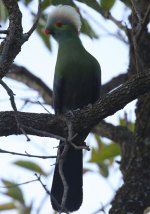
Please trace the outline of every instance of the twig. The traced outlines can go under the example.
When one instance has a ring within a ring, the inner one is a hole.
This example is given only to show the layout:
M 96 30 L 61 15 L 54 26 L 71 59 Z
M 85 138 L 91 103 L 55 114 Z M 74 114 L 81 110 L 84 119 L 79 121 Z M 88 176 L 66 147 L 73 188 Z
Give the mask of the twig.
M 117 27 L 121 30 L 122 30 L 128 35 L 129 30 L 126 25 L 123 25 L 121 21 L 119 21 L 113 17 L 109 11 L 106 13 L 105 11 L 104 17 L 111 20 L 112 22 L 116 24 Z
M 20 129 L 22 133 L 26 136 L 28 142 L 29 140 L 30 142 L 30 139 L 27 135 L 23 128 L 22 127 L 22 126 L 19 120 L 17 108 L 15 103 L 14 96 L 15 94 L 13 92 L 1 78 L 0 80 L 0 84 L 3 86 L 10 98 L 11 105 L 14 111 L 15 117 L 15 118 L 17 125 L 18 129 Z
M 111 200 L 110 202 L 104 205 L 102 204 L 101 208 L 96 211 L 93 213 L 91 214 L 99 214 L 100 212 L 104 212 L 102 213 L 106 214 L 105 210 L 107 206 L 109 206 L 111 204 Z
M 135 0 L 131 0 L 132 6 L 137 17 L 139 22 L 141 23 L 142 22 L 142 18 L 141 15 L 138 10 L 137 5 L 136 7 L 137 4 Z
M 72 146 L 76 149 L 81 149 L 86 148 L 87 150 L 87 147 L 79 146 L 75 145 L 72 141 L 75 139 L 78 134 L 73 135 L 72 123 L 68 120 L 65 117 L 64 119 L 66 122 L 68 129 L 68 136 L 66 140 L 66 142 L 63 148 L 63 150 L 62 152 L 60 146 L 58 149 L 58 155 L 57 159 L 56 164 L 58 164 L 58 168 L 59 174 L 61 178 L 64 190 L 63 193 L 61 204 L 61 208 L 60 213 L 65 210 L 66 210 L 65 206 L 66 204 L 69 188 L 67 181 L 64 174 L 63 168 L 64 162 L 68 152 L 69 152 L 69 147 Z
M 0 37 L 0 40 L 4 40 L 6 38 L 4 37 Z
M 61 154 L 60 153 L 60 148 L 58 151 L 58 166 L 59 174 L 61 178 L 63 185 L 64 189 L 61 203 L 61 207 L 60 214 L 63 211 L 68 211 L 66 210 L 65 206 L 67 198 L 69 187 L 66 180 L 63 170 L 63 166 L 65 159 L 66 156 L 68 152 L 69 148 L 70 145 L 67 143 L 66 143 L 63 150 Z M 65 212 L 67 213 L 69 212 Z
M 56 158 L 58 156 L 47 156 L 33 155 L 30 154 L 25 151 L 26 154 L 18 153 L 14 152 L 1 149 L 0 148 L 0 153 L 5 153 L 9 154 L 22 156 L 31 157 L 39 158 L 44 159 L 52 158 Z
M 45 111 L 50 114 L 50 113 L 46 107 L 39 101 L 36 102 L 36 103 L 42 106 Z
M 142 67 L 142 63 L 139 56 L 138 51 L 139 53 L 138 48 L 138 42 L 142 34 L 143 29 L 145 28 L 147 23 L 147 19 L 149 18 L 150 10 L 150 3 L 146 11 L 145 15 L 143 19 L 142 18 L 136 6 L 136 4 L 135 0 L 132 0 L 133 9 L 134 9 L 132 16 L 133 16 L 132 21 L 133 25 L 132 26 L 132 38 L 134 50 L 135 60 L 136 69 L 138 74 L 139 74 L 141 69 L 140 67 Z M 135 28 L 134 25 L 135 15 L 136 15 L 138 19 L 138 23 L 135 24 L 137 24 Z
M 81 150 L 86 149 L 84 150 L 90 151 L 89 145 L 88 147 L 84 141 L 84 144 L 86 145 L 80 146 L 76 145 L 72 142 L 69 143 L 77 150 Z
M 90 151 L 89 145 L 88 147 L 84 141 L 84 145 L 80 146 L 73 143 L 73 140 L 79 135 L 77 133 L 73 135 L 72 123 L 70 121 L 66 120 L 66 121 L 68 128 L 68 135 L 67 142 L 76 149 L 79 150 L 83 150 L 84 149 L 88 151 Z
M 14 96 L 15 94 L 13 92 L 7 85 L 4 81 L 0 79 L 0 83 L 4 88 L 9 96 L 10 97 L 11 105 L 15 113 L 17 113 L 17 108 L 14 100 Z
M 136 33 L 136 40 L 138 41 L 139 40 L 143 30 L 147 23 L 147 19 L 149 18 L 150 10 L 150 3 L 149 5 L 146 12 L 144 17 L 141 23 L 139 31 Z
M 41 184 L 45 191 L 51 198 L 54 202 L 56 206 L 60 209 L 62 207 L 60 205 L 50 192 L 47 188 L 45 184 L 43 184 L 43 182 L 41 180 L 41 176 L 39 176 L 36 172 L 35 175 L 37 178 L 37 179 L 40 183 Z
M 6 153 L 4 154 L 8 153 L 6 154 L 16 155 L 30 157 L 39 158 L 44 159 L 55 158 L 58 156 L 46 156 L 34 155 L 28 154 L 30 153 L 25 152 L 26 154 L 14 152 L 1 149 L 0 148 L 0 153 Z
M 38 10 L 35 21 L 31 28 L 28 32 L 23 35 L 23 43 L 28 40 L 31 35 L 37 27 L 39 19 L 41 15 L 41 0 L 38 0 L 39 4 L 38 2 Z
M 32 157 L 45 159 L 52 158 L 57 158 L 57 156 L 44 156 L 32 155 L 25 151 L 25 153 L 26 153 L 28 157 Z
M 33 100 L 31 100 L 32 98 L 17 98 L 20 100 L 24 102 L 22 106 L 20 107 L 19 111 L 22 111 L 24 107 L 28 104 L 32 104 L 36 105 L 39 104 L 39 101 Z M 40 105 L 47 111 L 47 113 L 51 114 L 50 113 L 48 110 L 49 109 L 45 109 L 47 108 L 43 106 L 48 104 L 44 102 L 42 104 L 40 101 Z M 40 97 L 36 97 L 34 98 L 32 99 L 37 99 Z M 1 101 L 6 101 L 4 99 Z
M 125 39 L 121 33 L 116 33 L 118 34 L 112 33 L 103 25 L 94 17 L 90 15 L 92 14 L 87 13 L 87 11 L 83 9 L 82 10 L 87 17 L 88 15 L 89 19 L 90 19 L 102 30 L 106 33 L 106 35 L 106 36 L 105 35 L 105 34 L 103 35 L 101 35 L 101 37 L 104 36 L 102 37 L 110 36 L 114 36 L 113 37 L 117 38 L 122 41 L 126 44 L 128 44 L 128 43 Z M 119 24 L 119 29 L 124 31 L 125 29 L 122 28 L 126 27 L 129 32 L 129 30 L 126 26 L 122 25 L 122 23 L 114 18 L 115 17 L 112 17 L 112 15 L 110 16 L 114 19 L 110 21 L 114 22 L 115 24 Z M 121 27 L 120 25 L 121 23 Z
M 0 34 L 8 34 L 9 31 L 7 30 L 0 30 Z
M 109 19 L 114 23 L 116 24 L 118 28 L 122 30 L 126 33 L 127 33 L 128 36 L 128 32 L 129 30 L 126 25 L 123 25 L 121 21 L 119 21 L 113 17 L 109 11 L 97 10 L 96 11 L 101 14 L 104 18 Z M 88 1 L 91 3 L 89 4 L 87 5 L 92 6 L 90 4 L 92 4 L 92 1 Z M 84 10 L 82 11 L 85 13 L 86 13 Z M 88 15 L 89 17 L 89 14 Z
M 138 52 L 138 47 L 136 38 L 133 32 L 132 35 L 132 39 L 133 43 L 134 55 L 135 63 L 137 74 L 140 75 L 141 65 L 140 67 L 141 62 L 140 64 L 140 58 Z
M 38 179 L 34 179 L 34 180 L 27 181 L 25 182 L 12 185 L 0 186 L 0 188 L 6 189 L 7 188 L 12 188 L 16 187 L 27 184 L 31 184 L 30 183 L 38 181 Z
M 40 214 L 41 212 L 42 207 L 43 207 L 45 202 L 47 198 L 47 194 L 45 194 L 45 195 L 40 202 L 39 201 L 38 207 L 35 212 L 36 214 Z
M 136 16 L 137 16 L 135 9 L 134 11 L 133 9 L 132 16 L 132 31 L 130 32 L 132 32 L 131 36 L 132 34 L 131 40 L 132 38 L 133 48 L 134 58 L 136 71 L 138 75 L 140 75 L 140 71 L 142 66 L 141 66 L 139 54 L 138 45 L 136 37 L 136 33 L 138 32 L 138 28 L 140 27 L 141 23 L 141 21 L 137 23 L 136 19 L 137 20 Z
M 58 152 L 57 157 L 56 164 L 58 164 L 58 168 L 59 174 L 63 185 L 64 191 L 63 189 L 63 194 L 61 202 L 61 209 L 59 209 L 59 213 L 61 213 L 65 211 L 67 214 L 68 212 L 65 207 L 68 194 L 69 187 L 64 174 L 63 168 L 64 162 L 68 152 L 69 148 L 72 145 L 68 144 L 70 143 L 70 139 L 72 139 L 72 126 L 70 122 L 70 121 L 65 118 L 64 119 L 66 122 L 68 129 L 68 139 L 67 137 L 65 144 L 64 142 L 63 149 L 61 144 L 58 148 Z
M 46 131 L 42 131 L 37 129 L 31 128 L 33 127 L 28 127 L 23 125 L 22 127 L 27 131 L 31 133 L 32 134 L 39 135 L 37 136 L 49 137 L 57 139 L 62 141 L 66 141 L 67 140 L 63 137 L 53 134 L 50 133 Z

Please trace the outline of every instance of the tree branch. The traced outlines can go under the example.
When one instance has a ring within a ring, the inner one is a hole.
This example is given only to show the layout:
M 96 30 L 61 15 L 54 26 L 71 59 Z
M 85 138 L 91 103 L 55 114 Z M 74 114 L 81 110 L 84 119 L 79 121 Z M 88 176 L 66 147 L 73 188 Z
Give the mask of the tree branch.
M 23 129 L 18 117 L 18 112 L 15 101 L 14 97 L 14 93 L 13 92 L 5 83 L 6 82 L 2 82 L 4 81 L 0 79 L 0 84 L 3 86 L 10 98 L 11 105 L 13 110 L 14 110 L 15 119 L 17 124 L 18 130 L 19 128 L 26 137 L 28 142 L 29 140 L 30 142 L 30 140 L 26 134 L 24 130 L 25 129 Z
M 116 25 L 119 29 L 124 31 L 128 37 L 130 29 L 128 29 L 126 25 L 122 25 L 124 24 L 120 21 L 119 21 L 111 15 L 112 14 L 108 11 L 109 12 L 104 12 L 102 15 L 106 18 L 110 20 L 115 24 L 116 24 Z
M 1 45 L 0 56 L 0 76 L 1 78 L 6 75 L 10 66 L 17 55 L 20 52 L 22 44 L 27 41 L 37 26 L 41 11 L 41 0 L 39 0 L 39 3 L 37 16 L 35 22 L 31 28 L 28 33 L 23 34 L 22 23 L 22 15 L 19 8 L 17 1 L 11 0 L 3 0 L 3 2 L 8 11 L 9 15 L 9 25 L 6 36 L 5 40 L 3 41 Z M 5 32 L 7 31 L 2 31 Z
M 17 54 L 20 52 L 22 43 L 22 31 L 23 33 L 22 26 L 22 15 L 20 11 L 18 6 L 17 1 L 11 0 L 3 0 L 3 2 L 8 11 L 9 15 L 9 22 L 8 33 L 5 40 L 2 42 L 1 46 L 0 65 L 0 77 L 2 78 L 7 72 L 9 67 L 12 63 Z
M 51 105 L 52 107 L 52 90 L 39 78 L 33 74 L 27 69 L 25 67 L 14 64 L 12 64 L 6 76 L 7 77 L 23 83 L 32 89 L 36 90 L 41 96 L 45 102 L 45 103 Z M 128 74 L 121 74 L 116 77 L 113 78 L 108 82 L 101 87 L 101 97 L 102 97 L 109 92 L 120 85 L 127 81 L 129 78 Z
M 92 133 L 100 135 L 101 137 L 105 137 L 117 143 L 122 144 L 124 142 L 130 140 L 128 139 L 133 139 L 133 134 L 127 127 L 121 126 L 116 126 L 109 123 L 104 122 L 106 121 L 101 121 L 99 124 L 92 129 Z
M 8 34 L 8 30 L 0 30 L 0 34 Z
M 39 130 L 49 132 L 66 138 L 68 135 L 67 130 L 66 119 L 63 118 L 65 117 L 72 122 L 72 126 L 73 132 L 78 134 L 78 136 L 82 135 L 83 130 L 84 131 L 88 132 L 99 122 L 103 119 L 113 114 L 117 111 L 123 108 L 127 104 L 146 92 L 150 91 L 150 72 L 142 74 L 140 77 L 133 77 L 127 82 L 111 92 L 101 99 L 100 99 L 94 104 L 92 109 L 88 106 L 80 110 L 73 111 L 73 114 L 67 113 L 63 116 L 59 116 L 51 114 L 40 114 L 30 113 L 18 112 L 18 116 L 20 120 L 24 126 L 33 128 Z M 0 136 L 7 136 L 13 134 L 21 134 L 20 130 L 18 130 L 17 126 L 14 120 L 14 112 L 0 112 Z M 29 134 L 35 134 L 32 129 L 24 130 Z
M 61 209 L 61 206 L 53 196 L 53 194 L 52 196 L 50 192 L 47 188 L 46 185 L 42 182 L 41 177 L 42 176 L 39 176 L 36 172 L 35 175 L 36 176 L 38 181 L 39 181 L 46 193 L 48 195 L 51 197 L 58 209 Z
M 139 40 L 143 30 L 147 25 L 147 24 L 149 20 L 150 8 L 150 4 L 149 4 L 146 12 L 145 15 L 142 20 L 140 24 L 140 26 L 137 33 L 136 34 L 136 40 L 138 41 Z
M 50 105 L 52 105 L 52 90 L 39 78 L 33 74 L 27 69 L 25 67 L 16 65 L 17 64 L 12 64 L 10 68 L 8 73 L 7 73 L 6 77 L 19 81 L 23 83 L 32 89 L 36 90 L 41 96 L 46 103 Z
M 26 152 L 25 151 L 26 154 L 14 152 L 1 149 L 0 148 L 0 153 L 7 154 L 16 155 L 20 156 L 31 157 L 45 159 L 55 158 L 58 156 L 48 156 L 34 155 L 30 154 Z
M 142 18 L 141 13 L 138 6 L 137 5 L 137 1 L 135 0 L 131 0 L 132 6 L 135 13 L 138 19 L 139 23 L 143 22 L 142 21 Z
M 38 91 L 45 102 L 46 103 L 50 105 L 52 105 L 52 92 L 43 81 L 36 76 L 32 74 L 29 70 L 24 67 L 13 64 L 10 68 L 9 73 L 7 73 L 6 77 L 22 82 L 26 85 L 35 90 Z M 128 136 L 132 133 L 128 132 L 127 128 L 123 127 L 123 129 L 120 125 L 120 127 L 113 126 L 112 124 L 101 123 L 91 131 L 94 133 L 96 133 L 115 141 L 116 142 L 122 142 L 122 136 Z M 125 82 L 125 81 L 129 79 L 128 74 L 121 74 L 116 77 L 113 78 L 108 82 L 101 87 L 101 97 L 105 96 L 104 95 Z M 114 133 L 121 133 L 120 136 L 120 140 L 119 137 L 118 138 L 112 139 L 112 137 Z M 107 134 L 112 133 L 109 135 Z M 110 126 L 111 124 L 111 128 Z M 109 128 L 109 132 L 108 130 Z
M 129 79 L 129 76 L 126 72 L 125 74 L 121 74 L 116 77 L 112 78 L 110 81 L 103 85 L 102 84 L 101 91 L 101 95 L 102 97 L 109 92 L 125 82 Z
M 35 21 L 33 25 L 29 31 L 27 33 L 23 34 L 23 42 L 26 42 L 32 34 L 37 27 L 41 14 L 41 0 L 38 0 L 39 4 L 38 5 L 38 10 Z

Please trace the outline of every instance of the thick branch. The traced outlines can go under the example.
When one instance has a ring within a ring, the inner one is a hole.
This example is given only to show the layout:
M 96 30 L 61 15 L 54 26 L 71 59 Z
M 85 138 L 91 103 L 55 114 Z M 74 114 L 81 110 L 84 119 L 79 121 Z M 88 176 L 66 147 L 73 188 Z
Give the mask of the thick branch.
M 106 84 L 102 85 L 101 90 L 101 96 L 105 96 L 104 95 L 120 85 L 127 81 L 129 78 L 128 74 L 122 74 L 118 75 L 119 76 L 113 78 L 108 82 Z
M 115 90 L 108 94 L 102 99 L 99 100 L 94 104 L 92 109 L 88 106 L 81 110 L 77 110 L 73 112 L 73 114 L 69 112 L 65 114 L 66 118 L 71 121 L 74 132 L 80 134 L 84 131 L 89 131 L 99 122 L 103 119 L 113 114 L 117 111 L 121 109 L 127 104 L 141 95 L 149 91 L 150 91 L 150 72 L 144 74 L 139 77 L 134 77 L 124 84 Z M 18 116 L 20 117 L 20 121 L 22 121 L 23 125 L 28 127 L 27 134 L 32 134 L 32 130 L 29 129 L 29 127 L 39 130 L 41 130 L 66 137 L 67 135 L 67 129 L 66 120 L 63 119 L 63 116 L 57 116 L 50 114 L 39 114 L 18 112 Z M 18 130 L 17 126 L 14 119 L 14 112 L 0 112 L 0 136 L 7 136 L 13 134 L 21 134 L 20 130 Z
M 129 139 L 133 139 L 133 134 L 127 127 L 121 126 L 116 126 L 109 123 L 104 122 L 106 121 L 101 121 L 98 125 L 93 128 L 92 132 L 101 136 L 101 137 L 105 137 L 117 143 L 122 144 L 124 142 L 129 141 Z
M 146 92 L 150 91 L 150 72 L 143 74 L 139 77 L 134 77 L 121 86 L 114 90 L 103 98 L 94 104 L 92 110 L 89 110 L 89 108 L 85 108 L 78 112 L 77 110 L 74 114 L 80 125 L 81 123 L 80 129 L 83 130 L 83 124 L 88 127 L 92 128 L 95 125 L 100 121 L 108 116 L 112 115 L 117 111 L 125 107 L 126 103 L 127 104 Z M 76 119 L 74 122 L 74 129 L 75 127 Z
M 9 26 L 7 31 L 7 35 L 5 39 L 2 43 L 0 49 L 0 76 L 1 78 L 6 75 L 10 66 L 17 55 L 20 52 L 22 44 L 27 41 L 37 26 L 40 15 L 41 9 L 41 1 L 39 0 L 39 3 L 37 16 L 35 22 L 31 28 L 28 33 L 23 34 L 22 23 L 22 15 L 19 8 L 17 1 L 11 0 L 3 0 L 3 2 L 8 11 L 9 17 Z
M 12 64 L 10 68 L 9 73 L 7 73 L 7 77 L 8 77 L 15 80 L 19 81 L 23 83 L 32 89 L 36 90 L 41 96 L 46 103 L 50 105 L 52 105 L 52 92 L 50 88 L 39 78 L 33 74 L 28 70 L 25 67 L 16 65 L 17 64 Z
M 17 54 L 20 52 L 22 43 L 22 15 L 20 11 L 18 6 L 17 1 L 11 0 L 3 0 L 3 2 L 7 9 L 9 14 L 9 26 L 8 30 L 9 32 L 6 37 L 1 46 L 1 48 L 0 53 L 1 51 L 0 60 L 0 75 L 1 79 L 5 75 L 8 70 L 9 67 L 12 63 Z
M 50 105 L 52 105 L 52 91 L 43 81 L 33 74 L 27 69 L 25 67 L 14 64 L 10 66 L 9 73 L 7 73 L 6 77 L 16 80 L 23 83 L 32 89 L 36 90 L 41 96 L 45 102 L 46 103 Z M 113 78 L 108 82 L 101 87 L 101 96 L 103 96 L 115 88 L 127 81 L 129 78 L 128 74 L 121 74 Z
M 36 76 L 32 74 L 29 70 L 22 66 L 19 66 L 15 64 L 14 64 L 10 66 L 9 73 L 7 73 L 6 77 L 19 81 L 23 83 L 32 89 L 33 89 L 40 93 L 40 94 L 43 99 L 47 104 L 52 105 L 52 92 L 43 81 Z M 131 133 L 127 128 L 119 126 L 114 126 L 111 124 L 107 124 L 103 122 L 98 124 L 98 126 L 93 129 L 92 132 L 108 138 L 118 143 L 125 142 L 121 139 L 125 138 L 124 139 L 130 136 L 132 134 Z M 113 78 L 108 82 L 101 87 L 101 96 L 103 97 L 104 95 L 125 82 L 129 79 L 128 74 L 121 74 Z

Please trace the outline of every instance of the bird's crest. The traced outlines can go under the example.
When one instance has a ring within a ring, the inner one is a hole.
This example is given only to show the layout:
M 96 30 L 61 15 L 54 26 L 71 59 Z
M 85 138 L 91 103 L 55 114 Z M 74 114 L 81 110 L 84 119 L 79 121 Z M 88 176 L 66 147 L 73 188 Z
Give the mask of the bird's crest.
M 79 13 L 76 10 L 76 9 L 71 6 L 67 5 L 59 5 L 54 8 L 53 9 L 50 13 L 48 17 L 48 20 L 55 18 L 63 18 L 65 19 L 74 25 L 78 32 L 80 31 L 81 27 L 81 22 Z

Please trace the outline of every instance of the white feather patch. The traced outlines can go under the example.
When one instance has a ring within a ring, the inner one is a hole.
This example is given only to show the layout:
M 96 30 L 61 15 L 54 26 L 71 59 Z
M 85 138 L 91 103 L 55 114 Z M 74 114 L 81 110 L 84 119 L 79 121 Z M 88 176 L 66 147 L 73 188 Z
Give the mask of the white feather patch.
M 67 5 L 59 5 L 54 8 L 53 9 L 48 16 L 48 20 L 58 17 L 59 18 L 61 17 L 71 22 L 75 27 L 78 31 L 79 32 L 81 28 L 81 21 L 79 13 L 71 6 Z

